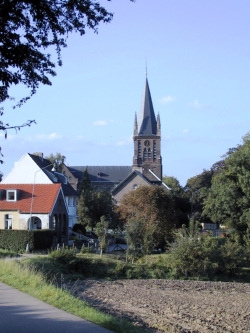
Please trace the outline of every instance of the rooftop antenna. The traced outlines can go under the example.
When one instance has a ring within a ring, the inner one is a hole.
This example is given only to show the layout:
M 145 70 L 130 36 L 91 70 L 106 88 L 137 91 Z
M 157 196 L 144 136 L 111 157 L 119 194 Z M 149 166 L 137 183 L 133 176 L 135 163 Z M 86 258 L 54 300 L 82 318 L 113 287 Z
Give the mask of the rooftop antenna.
M 147 59 L 146 62 L 146 79 L 147 77 L 147 73 L 148 75 L 147 68 Z

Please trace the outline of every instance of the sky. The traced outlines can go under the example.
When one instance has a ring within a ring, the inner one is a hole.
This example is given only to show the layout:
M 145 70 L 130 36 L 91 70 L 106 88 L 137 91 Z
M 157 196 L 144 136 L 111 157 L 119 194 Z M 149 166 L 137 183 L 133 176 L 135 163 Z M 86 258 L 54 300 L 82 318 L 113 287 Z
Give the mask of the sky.
M 250 6 L 249 0 L 211 0 L 207 1 L 193 0 L 137 0 L 134 4 L 128 0 L 114 0 L 110 2 L 104 0 L 98 1 L 114 14 L 113 22 L 100 25 L 98 35 L 88 29 L 83 37 L 72 33 L 68 39 L 68 47 L 62 51 L 63 66 L 57 68 L 57 76 L 52 79 L 52 86 L 41 86 L 34 97 L 20 108 L 12 110 L 10 102 L 5 103 L 5 111 L 1 120 L 12 125 L 19 125 L 31 119 L 35 119 L 37 124 L 24 128 L 17 132 L 10 130 L 5 140 L 3 132 L 0 139 L 4 163 L 0 169 L 5 176 L 25 153 L 43 152 L 45 156 L 58 152 L 66 156 L 66 164 L 70 166 L 91 165 L 132 165 L 133 153 L 133 129 L 135 112 L 139 113 L 145 81 L 146 63 L 149 84 L 155 112 L 160 114 L 162 135 L 161 144 L 161 152 L 163 164 L 163 174 L 176 177 L 184 187 L 188 179 L 211 167 L 228 149 L 241 143 L 241 139 L 250 129 L 250 22 L 249 18 Z M 21 87 L 15 87 L 11 93 L 18 99 L 28 93 Z

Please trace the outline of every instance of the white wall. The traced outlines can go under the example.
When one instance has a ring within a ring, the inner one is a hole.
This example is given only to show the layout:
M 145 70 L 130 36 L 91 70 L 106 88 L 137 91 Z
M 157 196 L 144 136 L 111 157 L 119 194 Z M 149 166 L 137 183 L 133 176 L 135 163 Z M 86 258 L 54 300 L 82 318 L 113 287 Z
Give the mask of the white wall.
M 37 214 L 33 213 L 32 216 L 33 217 L 38 217 L 41 221 L 42 230 L 43 229 L 49 229 L 49 214 Z M 30 218 L 30 214 L 20 214 L 19 217 L 20 225 L 20 229 L 26 229 L 27 227 L 27 222 Z M 23 221 L 27 221 L 26 222 L 25 228 L 24 225 Z
M 72 196 L 68 196 L 67 198 L 66 196 L 67 208 L 68 206 L 69 222 L 69 227 L 73 227 L 74 224 L 77 223 L 77 208 L 75 204 L 75 206 L 73 205 L 74 201 L 74 198 L 76 198 Z M 70 206 L 69 204 L 70 202 Z
M 33 184 L 34 182 L 37 184 L 51 184 L 52 182 L 49 178 L 37 165 L 30 156 L 29 156 L 27 152 L 18 162 L 15 162 L 15 164 L 11 171 L 4 177 L 2 183 L 5 184 Z

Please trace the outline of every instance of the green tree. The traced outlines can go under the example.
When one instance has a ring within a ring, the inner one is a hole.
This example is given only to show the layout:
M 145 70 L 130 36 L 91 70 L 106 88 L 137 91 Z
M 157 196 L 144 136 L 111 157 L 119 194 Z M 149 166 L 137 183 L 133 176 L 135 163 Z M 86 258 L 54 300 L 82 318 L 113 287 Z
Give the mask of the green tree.
M 243 144 L 236 149 L 224 159 L 225 166 L 213 177 L 211 189 L 208 192 L 208 194 L 204 201 L 204 210 L 203 214 L 209 217 L 214 222 L 225 225 L 229 228 L 234 231 L 235 235 L 242 241 L 247 230 L 250 226 L 250 203 L 249 199 L 250 195 L 250 134 L 247 134 L 243 139 Z
M 120 216 L 126 224 L 129 220 L 137 218 L 142 221 L 147 225 L 155 225 L 154 238 L 155 245 L 162 248 L 166 245 L 166 240 L 170 240 L 172 231 L 176 227 L 177 221 L 174 210 L 174 203 L 171 194 L 160 186 L 152 185 L 154 186 L 142 186 L 124 195 L 121 201 L 121 205 L 117 209 Z
M 190 207 L 189 200 L 185 195 L 184 189 L 183 189 L 176 177 L 170 176 L 166 176 L 166 174 L 163 178 L 163 182 L 171 189 L 171 192 L 172 198 L 174 202 L 174 208 L 175 216 L 177 221 L 177 227 L 179 227 L 184 224 L 188 224 L 188 222 L 190 211 Z
M 206 217 L 202 216 L 203 207 L 203 203 L 206 197 L 211 186 L 211 183 L 213 175 L 213 171 L 204 169 L 202 173 L 188 179 L 186 184 L 184 188 L 184 190 L 186 198 L 188 198 L 190 207 L 189 210 L 189 216 L 201 222 L 212 222 Z
M 81 35 L 85 34 L 87 28 L 96 31 L 100 23 L 109 23 L 114 15 L 110 13 L 95 0 L 44 0 L 34 1 L 28 0 L 24 1 L 12 0 L 12 1 L 0 1 L 0 52 L 1 56 L 0 79 L 1 83 L 0 90 L 0 104 L 10 98 L 9 91 L 12 85 L 23 85 L 30 90 L 30 95 L 23 98 L 17 103 L 18 107 L 26 101 L 35 93 L 40 84 L 51 85 L 50 77 L 56 76 L 55 67 L 55 63 L 48 52 L 54 47 L 57 54 L 57 65 L 62 66 L 61 49 L 67 46 L 67 39 L 69 34 L 73 32 L 77 32 Z
M 0 1 L 0 53 L 1 57 L 0 72 L 0 116 L 3 116 L 3 103 L 7 100 L 15 100 L 14 96 L 10 96 L 10 90 L 12 86 L 22 85 L 29 90 L 29 95 L 25 96 L 15 103 L 14 108 L 22 105 L 35 94 L 40 85 L 52 85 L 51 78 L 56 75 L 55 69 L 56 65 L 62 66 L 61 49 L 67 46 L 67 39 L 70 33 L 76 32 L 83 36 L 88 28 L 96 33 L 100 23 L 108 23 L 112 20 L 113 14 L 109 12 L 95 0 L 40 0 L 36 1 L 30 0 L 23 1 L 15 0 L 7 1 Z M 0 130 L 4 132 L 6 138 L 8 129 L 15 129 L 17 132 L 21 128 L 35 123 L 35 120 L 30 120 L 20 125 L 14 125 L 5 124 L 0 120 Z M 50 52 L 53 47 L 57 55 L 57 61 L 52 59 Z M 0 157 L 3 157 L 0 147 Z M 0 163 L 4 162 L 0 158 Z
M 172 176 L 170 176 L 164 175 L 162 181 L 171 189 L 171 193 L 175 195 L 176 196 L 182 196 L 183 194 L 183 189 L 178 180 L 178 179 Z
M 77 208 L 78 212 L 78 219 L 79 223 L 89 227 L 93 230 L 98 222 L 99 222 L 101 217 L 105 216 L 106 219 L 111 222 L 113 217 L 114 206 L 114 202 L 111 194 L 107 191 L 103 191 L 97 192 L 92 189 L 88 191 L 82 191 L 79 199 Z
M 87 193 L 85 192 L 91 191 L 91 182 L 89 176 L 87 167 L 86 167 L 83 172 L 83 176 L 79 187 L 79 194 L 81 195 L 82 192 Z
M 62 173 L 63 169 L 64 162 L 66 158 L 65 156 L 60 153 L 57 152 L 55 155 L 52 152 L 49 156 L 45 157 L 47 159 L 53 164 L 55 169 L 59 172 Z
M 105 250 L 107 247 L 107 230 L 109 225 L 109 221 L 107 221 L 105 216 L 101 216 L 100 222 L 97 223 L 94 230 L 98 237 L 99 243 L 100 252 L 100 256 L 102 256 L 103 250 Z
M 132 263 L 140 257 L 144 255 L 147 257 L 152 251 L 154 247 L 155 243 L 154 238 L 154 234 L 156 227 L 156 225 L 152 223 L 147 223 L 138 217 L 134 217 L 129 220 L 126 227 L 126 239 L 128 246 L 127 252 L 130 257 L 131 255 Z

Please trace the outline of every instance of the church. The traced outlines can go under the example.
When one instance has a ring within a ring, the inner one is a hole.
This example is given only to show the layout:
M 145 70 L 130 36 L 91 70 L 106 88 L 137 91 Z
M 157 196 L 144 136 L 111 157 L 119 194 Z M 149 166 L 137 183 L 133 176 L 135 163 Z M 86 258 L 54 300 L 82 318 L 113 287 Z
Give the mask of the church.
M 98 191 L 105 190 L 111 192 L 118 205 L 124 194 L 136 189 L 137 187 L 145 185 L 149 186 L 154 184 L 168 188 L 162 181 L 162 168 L 161 145 L 161 130 L 160 115 L 155 116 L 152 100 L 147 77 L 146 78 L 142 103 L 138 119 L 136 114 L 134 121 L 134 130 L 133 137 L 134 145 L 133 162 L 132 166 L 64 166 L 63 172 L 74 189 L 77 190 L 81 182 L 83 171 L 87 168 L 90 180 L 93 188 Z

